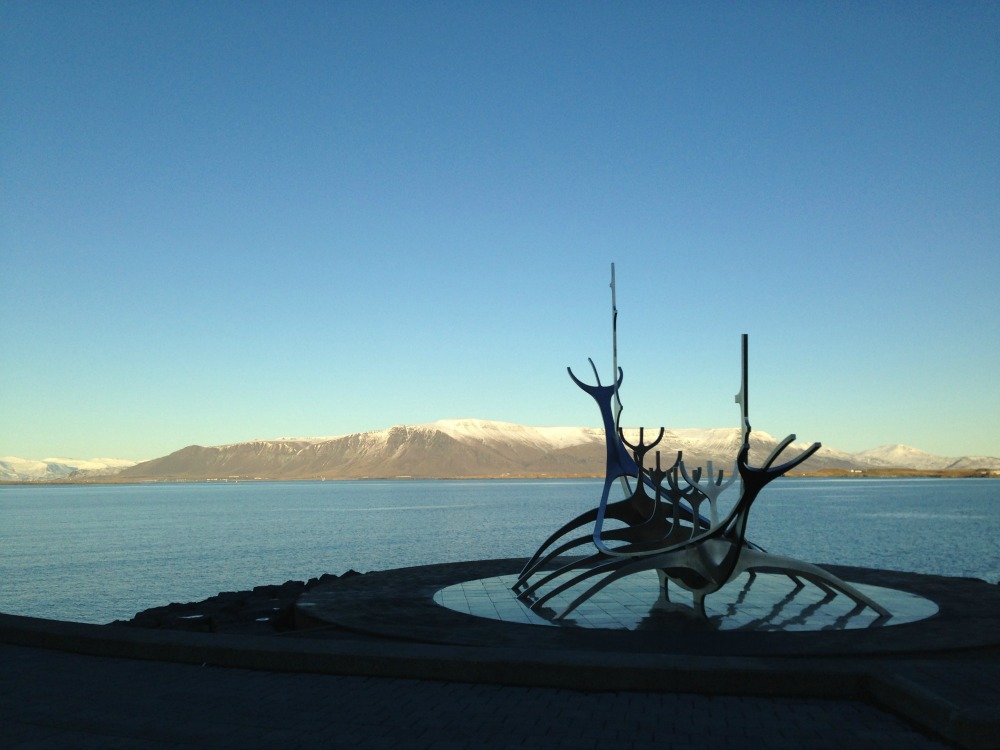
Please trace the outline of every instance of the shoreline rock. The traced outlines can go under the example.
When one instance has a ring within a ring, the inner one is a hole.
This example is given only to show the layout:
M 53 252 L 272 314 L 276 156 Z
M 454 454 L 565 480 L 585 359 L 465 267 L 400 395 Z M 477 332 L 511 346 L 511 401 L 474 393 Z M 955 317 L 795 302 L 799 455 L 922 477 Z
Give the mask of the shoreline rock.
M 117 620 L 110 624 L 131 627 L 217 633 L 264 635 L 288 632 L 303 629 L 296 622 L 294 611 L 295 603 L 302 594 L 315 586 L 343 578 L 362 575 L 356 571 L 349 570 L 340 576 L 328 573 L 305 581 L 290 580 L 281 584 L 257 586 L 248 591 L 224 592 L 197 602 L 173 603 L 140 611 L 129 620 Z

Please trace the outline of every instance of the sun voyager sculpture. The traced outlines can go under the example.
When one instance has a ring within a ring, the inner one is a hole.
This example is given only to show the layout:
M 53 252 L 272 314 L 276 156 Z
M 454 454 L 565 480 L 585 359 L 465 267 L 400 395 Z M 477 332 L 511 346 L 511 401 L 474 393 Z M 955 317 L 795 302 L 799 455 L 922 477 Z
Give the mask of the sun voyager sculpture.
M 691 592 L 694 611 L 705 617 L 705 598 L 745 572 L 752 578 L 759 572 L 786 574 L 799 589 L 807 582 L 821 589 L 828 600 L 841 593 L 855 602 L 854 612 L 870 607 L 882 622 L 892 613 L 840 578 L 813 564 L 768 552 L 746 538 L 750 508 L 768 484 L 803 463 L 821 447 L 817 442 L 783 463 L 774 464 L 796 438 L 793 433 L 780 442 L 760 466 L 750 465 L 750 425 L 748 407 L 748 336 L 742 335 L 742 376 L 736 400 L 740 410 L 741 445 L 729 474 L 707 461 L 704 468 L 687 466 L 679 449 L 671 454 L 660 448 L 665 429 L 649 442 L 640 427 L 637 443 L 629 442 L 620 424 L 622 371 L 617 362 L 617 313 L 613 263 L 611 271 L 613 351 L 613 383 L 603 385 L 591 359 L 596 384 L 584 383 L 568 368 L 572 381 L 595 400 L 600 411 L 606 438 L 606 466 L 602 495 L 597 507 L 567 522 L 548 537 L 529 560 L 511 588 L 520 600 L 534 611 L 545 614 L 552 598 L 565 594 L 573 598 L 549 617 L 560 621 L 602 589 L 620 579 L 640 572 L 655 570 L 660 578 L 661 597 L 669 602 L 669 583 Z M 621 485 L 625 497 L 611 502 L 614 485 Z M 723 503 L 723 493 L 737 493 L 734 501 Z

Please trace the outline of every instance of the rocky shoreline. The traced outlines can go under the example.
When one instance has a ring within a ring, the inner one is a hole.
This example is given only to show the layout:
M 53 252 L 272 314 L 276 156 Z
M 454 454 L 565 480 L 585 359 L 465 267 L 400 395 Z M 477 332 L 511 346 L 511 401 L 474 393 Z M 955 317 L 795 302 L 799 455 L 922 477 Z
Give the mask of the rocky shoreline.
M 343 578 L 362 575 L 356 571 L 350 570 L 340 575 L 326 574 L 304 581 L 289 580 L 282 584 L 257 586 L 248 591 L 223 592 L 198 602 L 174 603 L 141 611 L 129 620 L 117 620 L 110 624 L 140 628 L 251 635 L 273 635 L 306 629 L 310 626 L 295 616 L 295 605 L 300 596 L 313 587 Z

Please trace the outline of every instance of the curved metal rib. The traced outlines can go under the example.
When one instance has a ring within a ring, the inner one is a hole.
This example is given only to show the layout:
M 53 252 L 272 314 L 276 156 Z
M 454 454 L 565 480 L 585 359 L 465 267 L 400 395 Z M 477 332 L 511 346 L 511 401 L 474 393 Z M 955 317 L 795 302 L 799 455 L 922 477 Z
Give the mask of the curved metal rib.
M 701 467 L 689 473 L 679 451 L 671 468 L 664 470 L 657 451 L 655 468 L 645 469 L 645 456 L 664 439 L 663 427 L 654 441 L 647 443 L 641 427 L 638 444 L 629 443 L 620 427 L 621 404 L 618 392 L 624 376 L 617 363 L 617 313 L 612 265 L 612 317 L 614 336 L 614 384 L 603 386 L 593 360 L 589 360 L 597 385 L 585 384 L 567 367 L 571 379 L 598 403 L 605 432 L 606 461 L 604 482 L 598 508 L 581 514 L 547 538 L 525 566 L 513 589 L 537 611 L 554 597 L 589 582 L 554 619 L 564 618 L 597 592 L 623 577 L 646 570 L 658 570 L 665 588 L 668 579 L 693 593 L 695 606 L 704 612 L 704 599 L 743 572 L 769 569 L 788 576 L 799 591 L 805 579 L 832 597 L 836 592 L 850 597 L 858 607 L 871 607 L 881 619 L 892 615 L 866 595 L 818 566 L 770 554 L 746 539 L 749 512 L 757 497 L 770 482 L 802 464 L 822 447 L 816 442 L 783 463 L 774 465 L 795 439 L 794 433 L 778 443 L 759 467 L 749 463 L 751 428 L 748 412 L 748 336 L 742 335 L 741 386 L 735 397 L 740 410 L 741 445 L 729 477 L 708 461 L 703 482 Z M 592 540 L 596 552 L 552 569 L 531 583 L 533 576 L 564 553 Z M 719 497 L 740 478 L 739 496 L 728 512 L 720 519 Z M 608 502 L 615 479 L 622 482 L 627 497 L 615 502 Z M 593 522 L 591 537 L 564 538 L 567 534 Z M 606 520 L 619 520 L 625 527 L 605 530 Z M 709 518 L 700 515 L 699 508 L 706 501 L 710 503 Z M 678 475 L 687 484 L 682 488 Z

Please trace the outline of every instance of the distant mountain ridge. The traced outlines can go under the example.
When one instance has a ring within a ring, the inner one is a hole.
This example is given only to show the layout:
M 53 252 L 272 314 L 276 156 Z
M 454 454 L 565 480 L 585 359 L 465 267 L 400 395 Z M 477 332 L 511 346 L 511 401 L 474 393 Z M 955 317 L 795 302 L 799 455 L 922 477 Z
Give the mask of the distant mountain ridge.
M 447 419 L 428 424 L 395 426 L 387 429 L 332 437 L 256 440 L 212 447 L 192 445 L 162 457 L 139 463 L 113 459 L 28 461 L 9 457 L 0 459 L 0 479 L 10 481 L 91 481 L 115 477 L 120 481 L 170 481 L 240 479 L 456 478 L 491 477 L 601 476 L 604 468 L 605 454 L 603 429 L 582 427 L 538 427 L 476 419 Z M 903 469 L 927 470 L 972 469 L 1000 471 L 1000 457 L 938 457 L 907 446 L 891 445 L 853 454 L 824 447 L 800 467 L 800 471 Z M 741 440 L 738 428 L 667 429 L 659 446 L 670 461 L 680 449 L 688 466 L 701 466 L 711 459 L 717 469 L 731 467 Z M 770 434 L 755 430 L 751 435 L 751 461 L 762 462 L 778 442 Z M 639 431 L 628 429 L 625 437 L 634 443 Z
M 511 423 L 473 419 L 447 419 L 428 424 L 395 426 L 387 429 L 332 437 L 256 440 L 211 447 L 191 445 L 162 457 L 138 463 L 121 459 L 45 459 L 39 462 L 11 457 L 0 458 L 0 481 L 97 481 L 114 478 L 120 481 L 168 481 L 240 479 L 267 479 L 430 478 L 600 476 L 604 470 L 605 453 L 603 429 L 582 427 L 534 427 Z M 863 471 L 885 469 L 928 470 L 977 470 L 1000 471 L 1000 457 L 939 457 L 904 445 L 887 445 L 852 454 L 825 446 L 799 468 L 802 473 L 829 470 Z M 741 443 L 738 428 L 667 429 L 659 446 L 670 462 L 680 449 L 688 466 L 701 466 L 711 459 L 716 469 L 730 468 Z M 755 430 L 751 435 L 751 461 L 762 462 L 778 442 L 770 434 Z M 626 440 L 637 441 L 638 429 L 626 429 Z M 806 445 L 798 444 L 787 449 L 790 456 Z M 654 435 L 647 429 L 647 441 Z
M 72 476 L 80 479 L 111 476 L 128 467 L 135 465 L 137 462 L 125 459 L 97 458 L 87 460 L 67 458 L 48 458 L 40 460 L 25 459 L 14 457 L 1 457 L 0 462 L 0 481 L 57 481 Z

